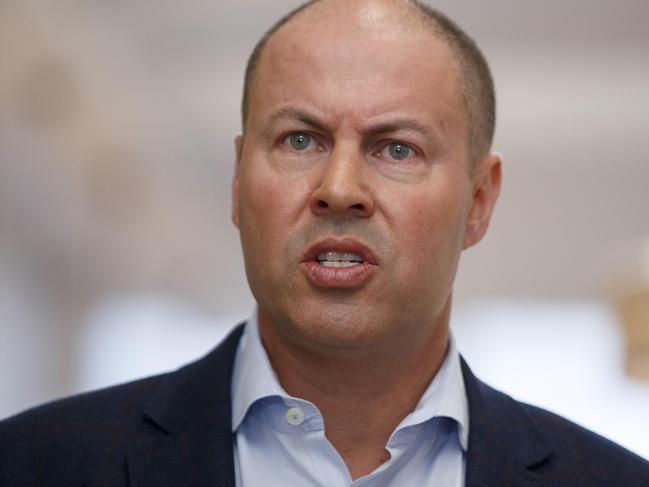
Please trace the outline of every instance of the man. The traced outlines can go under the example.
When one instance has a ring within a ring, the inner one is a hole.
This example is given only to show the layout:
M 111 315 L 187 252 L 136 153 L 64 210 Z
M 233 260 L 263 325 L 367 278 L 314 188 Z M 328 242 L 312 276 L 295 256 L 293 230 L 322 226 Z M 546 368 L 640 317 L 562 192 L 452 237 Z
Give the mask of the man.
M 493 86 L 487 65 L 474 43 L 444 16 L 412 1 L 322 0 L 308 4 L 280 21 L 259 44 L 249 60 L 243 104 L 243 134 L 236 139 L 236 172 L 233 183 L 233 222 L 239 228 L 249 284 L 258 304 L 256 314 L 208 356 L 176 372 L 54 403 L 12 418 L 0 425 L 0 485 L 92 485 L 129 486 L 207 485 L 550 486 L 649 486 L 649 464 L 618 446 L 548 412 L 519 403 L 479 382 L 461 359 L 449 334 L 452 285 L 461 252 L 484 237 L 500 187 L 501 158 L 490 151 L 494 122 Z

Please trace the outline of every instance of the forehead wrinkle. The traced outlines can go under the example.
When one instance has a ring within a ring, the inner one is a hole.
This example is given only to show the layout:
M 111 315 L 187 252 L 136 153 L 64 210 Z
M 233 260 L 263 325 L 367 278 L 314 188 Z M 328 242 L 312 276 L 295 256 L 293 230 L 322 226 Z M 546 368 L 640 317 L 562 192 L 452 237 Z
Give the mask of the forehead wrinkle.
M 315 46 L 320 50 L 326 50 L 328 46 L 320 40 L 335 32 L 338 40 L 345 39 L 352 43 L 373 38 L 375 42 L 399 43 L 404 49 L 421 42 L 421 34 L 432 34 L 431 29 L 426 26 L 417 10 L 408 1 L 398 0 L 376 0 L 332 1 L 320 0 L 299 13 L 274 33 L 268 40 L 260 61 L 279 44 L 285 43 L 282 50 L 286 56 L 301 51 L 303 39 L 317 40 Z M 345 49 L 344 44 L 330 50 L 338 54 L 347 51 L 351 60 L 359 54 L 356 49 Z M 344 63 L 348 67 L 368 65 L 379 65 L 376 62 L 351 61 Z M 327 70 L 336 67 L 327 65 Z M 356 79 L 343 76 L 341 79 Z M 337 66 L 341 65 L 337 60 Z
M 383 65 L 383 63 L 350 61 L 341 63 L 326 62 L 327 67 L 333 78 L 339 81 L 367 81 L 369 76 L 371 75 L 366 68 L 374 68 L 372 72 L 377 72 Z M 362 77 L 359 73 L 365 74 Z

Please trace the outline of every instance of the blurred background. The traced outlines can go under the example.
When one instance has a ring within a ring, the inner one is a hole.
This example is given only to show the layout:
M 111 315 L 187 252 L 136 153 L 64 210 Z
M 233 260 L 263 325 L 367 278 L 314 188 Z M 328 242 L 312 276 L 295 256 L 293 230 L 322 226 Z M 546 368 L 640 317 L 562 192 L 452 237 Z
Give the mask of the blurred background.
M 97 0 L 0 0 L 0 419 L 47 400 L 173 368 L 209 351 L 233 325 L 249 316 L 254 304 L 245 281 L 237 234 L 229 219 L 230 182 L 233 170 L 233 138 L 239 130 L 239 106 L 244 64 L 255 42 L 276 19 L 299 2 L 286 0 L 101 1 Z M 461 350 L 481 378 L 517 397 L 555 410 L 649 458 L 649 258 L 649 1 L 551 0 L 536 2 L 442 0 L 430 3 L 450 15 L 476 39 L 492 64 L 499 100 L 495 149 L 504 154 L 504 188 L 489 235 L 483 243 L 465 253 L 456 285 L 453 327 Z

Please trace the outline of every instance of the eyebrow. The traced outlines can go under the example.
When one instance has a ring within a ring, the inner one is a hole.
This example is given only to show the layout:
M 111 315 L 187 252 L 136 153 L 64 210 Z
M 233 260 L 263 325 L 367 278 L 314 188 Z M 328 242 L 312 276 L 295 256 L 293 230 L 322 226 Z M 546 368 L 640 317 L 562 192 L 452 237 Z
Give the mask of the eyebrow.
M 283 120 L 296 120 L 310 126 L 322 131 L 327 131 L 328 129 L 327 125 L 314 116 L 313 116 L 302 110 L 293 108 L 282 108 L 271 114 L 266 125 L 268 131 L 276 122 Z
M 367 135 L 378 135 L 384 133 L 397 132 L 403 130 L 407 130 L 417 132 L 426 137 L 432 137 L 433 134 L 429 128 L 415 120 L 407 118 L 400 118 L 392 121 L 380 122 L 369 126 L 364 130 Z
M 396 118 L 393 120 L 371 124 L 363 129 L 364 136 L 374 136 L 386 133 L 395 132 L 402 130 L 407 130 L 417 132 L 428 138 L 432 138 L 436 135 L 430 128 L 411 118 L 403 117 L 405 118 Z M 328 125 L 316 117 L 300 109 L 292 108 L 282 108 L 271 114 L 266 125 L 266 131 L 269 131 L 273 124 L 282 120 L 296 120 L 321 131 L 329 131 Z

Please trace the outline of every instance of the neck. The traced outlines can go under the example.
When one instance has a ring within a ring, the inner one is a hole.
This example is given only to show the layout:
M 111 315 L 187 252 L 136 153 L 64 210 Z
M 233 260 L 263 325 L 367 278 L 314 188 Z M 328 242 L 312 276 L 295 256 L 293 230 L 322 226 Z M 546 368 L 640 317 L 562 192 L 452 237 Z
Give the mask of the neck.
M 443 363 L 448 344 L 449 301 L 424 337 L 419 334 L 411 340 L 401 335 L 401 340 L 386 340 L 387 344 L 370 350 L 330 350 L 304 349 L 279 335 L 275 326 L 260 312 L 260 334 L 272 365 L 283 388 L 290 394 L 313 403 L 321 411 L 326 427 L 326 436 L 346 463 L 354 479 L 369 473 L 389 458 L 385 448 L 390 436 L 404 417 L 414 410 L 422 395 Z

